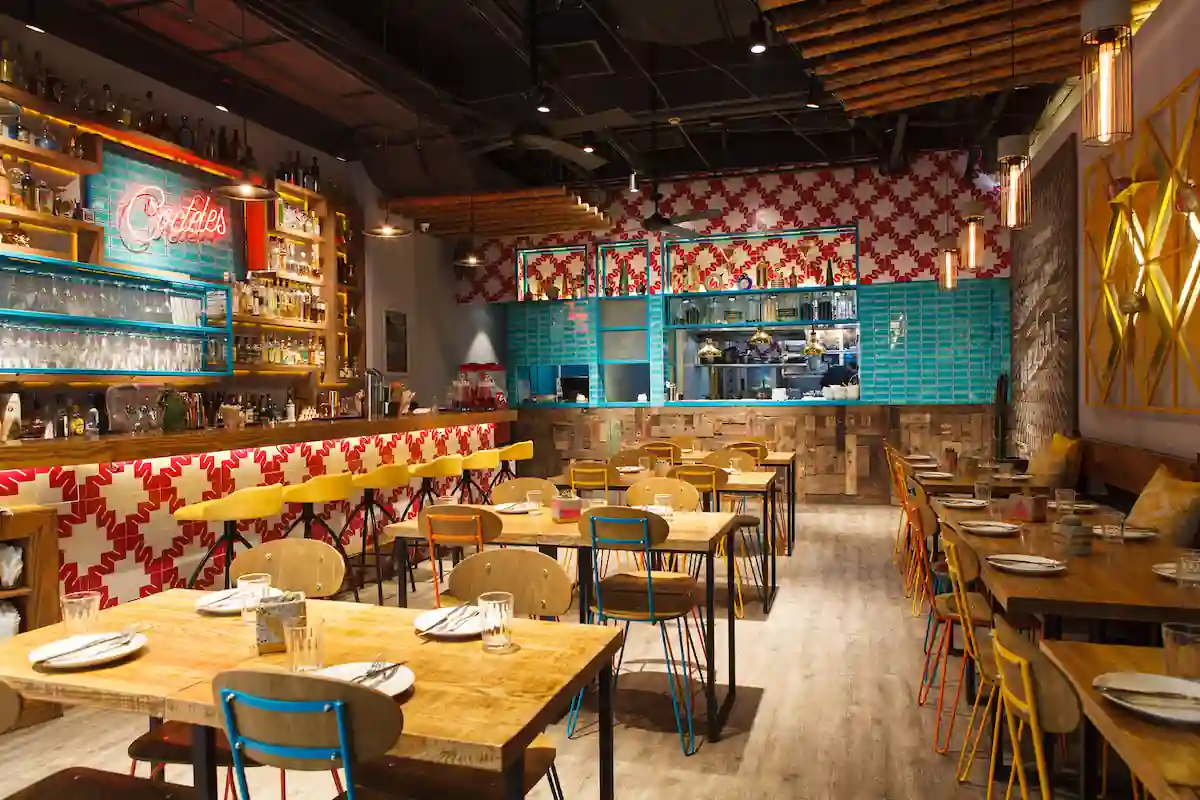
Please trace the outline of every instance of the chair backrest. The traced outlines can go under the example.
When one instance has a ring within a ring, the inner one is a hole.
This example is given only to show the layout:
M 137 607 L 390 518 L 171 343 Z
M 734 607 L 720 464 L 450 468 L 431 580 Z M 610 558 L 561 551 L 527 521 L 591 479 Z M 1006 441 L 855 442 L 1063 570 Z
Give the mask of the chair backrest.
M 479 507 L 449 504 L 445 505 L 427 506 L 420 511 L 418 517 L 418 527 L 433 544 L 446 545 L 456 545 L 475 544 L 480 547 L 500 536 L 503 529 L 503 522 L 500 516 L 488 509 Z
M 765 444 L 759 441 L 745 440 L 729 444 L 724 449 L 732 450 L 746 453 L 754 457 L 757 465 L 766 459 L 769 451 Z
M 449 576 L 449 593 L 459 600 L 469 603 L 485 592 L 500 591 L 511 593 L 514 599 L 514 613 L 521 616 L 560 617 L 568 614 L 573 598 L 572 580 L 555 559 L 533 550 L 522 548 L 491 549 L 469 556 L 456 566 Z
M 666 540 L 669 533 L 669 525 L 665 519 L 654 513 L 632 508 L 606 506 L 585 511 L 579 522 L 579 529 L 590 541 L 594 550 L 611 549 L 633 551 L 641 554 L 647 569 L 642 575 L 645 581 L 646 611 L 650 620 L 655 618 L 654 588 L 653 571 L 649 569 L 652 548 Z M 594 606 L 603 620 L 605 613 L 600 570 L 593 570 L 593 583 L 592 590 Z M 622 593 L 628 593 L 627 587 Z
M 543 502 L 548 505 L 550 500 L 558 495 L 559 489 L 551 482 L 543 478 L 521 477 L 496 484 L 491 491 L 492 502 L 497 505 L 507 503 L 525 502 L 529 491 L 541 491 L 543 495 Z
M 705 457 L 702 463 L 718 467 L 728 467 L 743 471 L 753 471 L 757 469 L 758 463 L 754 456 L 743 451 L 733 450 L 727 448 L 710 453 Z
M 626 500 L 629 505 L 653 505 L 656 495 L 670 495 L 672 509 L 678 511 L 697 511 L 700 506 L 699 490 L 693 485 L 679 478 L 665 477 L 650 477 L 639 481 L 626 490 Z
M 984 620 L 974 621 L 968 599 L 969 585 L 971 580 L 978 576 L 978 559 L 974 559 L 974 576 L 969 576 L 964 568 L 964 558 L 959 558 L 970 552 L 970 548 L 963 546 L 961 540 L 947 527 L 943 539 L 943 546 L 945 551 L 949 576 L 956 609 L 962 621 L 962 627 L 966 649 L 971 658 L 978 660 L 979 650 L 976 638 L 975 625 Z
M 634 466 L 640 466 L 641 459 L 646 458 L 651 459 L 651 468 L 660 459 L 656 456 L 648 453 L 640 449 L 632 450 L 621 450 L 609 457 L 608 464 L 613 467 Z
M 534 458 L 534 444 L 532 440 L 526 440 L 499 447 L 501 460 L 528 460 Z
M 250 573 L 270 574 L 272 587 L 288 591 L 303 592 L 307 597 L 318 598 L 331 597 L 339 592 L 344 578 L 346 566 L 340 554 L 330 545 L 314 539 L 284 538 L 265 542 L 239 553 L 230 565 L 231 581 Z
M 1081 720 L 1079 701 L 1069 681 L 1044 653 L 1023 634 L 1015 629 L 1001 616 L 996 616 L 993 647 L 1001 679 L 1001 690 L 1006 702 L 1016 715 L 1028 721 L 1040 732 L 1063 734 L 1075 730 Z
M 683 450 L 694 450 L 697 446 L 698 439 L 695 435 L 686 434 L 682 435 L 673 435 L 669 437 L 669 441 L 679 446 Z
M 643 444 L 640 449 L 646 453 L 673 464 L 678 464 L 681 460 L 682 450 L 679 444 L 669 440 L 661 440 L 648 442 Z
M 939 530 L 937 517 L 931 506 L 927 492 L 915 479 L 910 477 L 908 481 L 910 504 L 910 508 L 917 513 L 911 516 L 919 517 L 919 523 L 924 536 L 931 537 Z
M 23 708 L 23 698 L 6 683 L 0 681 L 0 733 L 6 732 L 17 724 Z
M 412 480 L 408 463 L 397 463 L 382 466 L 365 473 L 354 476 L 353 481 L 354 486 L 361 489 L 390 490 L 407 484 Z
M 579 461 L 570 465 L 568 473 L 572 490 L 576 492 L 580 489 L 603 489 L 606 494 L 610 488 L 620 486 L 620 473 L 606 462 L 598 461 Z
M 346 785 L 353 785 L 353 764 L 382 756 L 392 749 L 401 734 L 404 719 L 400 708 L 392 698 L 376 690 L 337 679 L 275 671 L 230 670 L 218 674 L 213 681 L 213 699 L 222 711 L 233 753 L 242 798 L 250 798 L 245 784 L 243 757 L 249 756 L 258 762 L 284 769 L 307 771 L 323 771 L 340 767 L 346 770 Z
M 695 464 L 691 465 L 680 465 L 672 468 L 667 477 L 678 479 L 690 484 L 703 494 L 720 492 L 729 483 L 729 475 L 724 469 L 708 464 Z

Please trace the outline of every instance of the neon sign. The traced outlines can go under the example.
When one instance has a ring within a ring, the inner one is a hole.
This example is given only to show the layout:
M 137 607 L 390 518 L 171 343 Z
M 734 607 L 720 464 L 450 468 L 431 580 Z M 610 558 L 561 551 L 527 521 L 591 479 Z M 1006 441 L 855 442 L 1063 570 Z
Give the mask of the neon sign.
M 185 206 L 173 206 L 167 202 L 164 190 L 160 187 L 148 185 L 135 190 L 119 204 L 117 220 L 120 238 L 125 247 L 132 252 L 139 253 L 147 252 L 154 241 L 163 240 L 170 244 L 207 242 L 225 235 L 228 231 L 225 209 L 214 202 L 209 195 L 194 194 Z

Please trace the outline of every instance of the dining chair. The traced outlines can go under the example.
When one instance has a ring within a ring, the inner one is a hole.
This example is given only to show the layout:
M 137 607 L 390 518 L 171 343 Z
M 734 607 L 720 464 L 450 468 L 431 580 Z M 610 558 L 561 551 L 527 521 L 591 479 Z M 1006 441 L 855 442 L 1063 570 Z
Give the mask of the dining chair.
M 443 577 L 438 547 L 451 547 L 456 554 L 467 546 L 473 546 L 481 553 L 486 543 L 500 537 L 504 523 L 496 513 L 485 508 L 456 505 L 442 505 L 423 508 L 418 517 L 418 529 L 425 533 L 425 540 L 429 550 L 435 597 L 435 607 L 441 607 L 441 584 Z
M 507 592 L 513 595 L 513 613 L 518 616 L 560 618 L 569 612 L 573 599 L 574 588 L 572 579 L 554 558 L 533 550 L 518 548 L 487 550 L 470 556 L 461 561 L 450 574 L 447 593 L 460 603 L 473 603 L 482 593 L 498 591 Z
M 671 464 L 680 464 L 682 457 L 682 448 L 675 442 L 668 440 L 659 440 L 643 443 L 639 449 L 645 454 L 654 456 Z
M 352 481 L 353 487 L 362 491 L 362 498 L 347 517 L 342 534 L 353 533 L 355 521 L 362 516 L 360 560 L 361 567 L 365 574 L 368 551 L 373 554 L 378 592 L 378 604 L 383 606 L 383 565 L 386 559 L 380 551 L 380 531 L 386 524 L 397 522 L 394 506 L 383 501 L 382 497 L 390 496 L 403 487 L 407 487 L 411 479 L 408 463 L 397 463 L 384 465 L 360 474 L 354 474 Z M 415 576 L 410 558 L 408 576 L 412 590 L 416 591 Z
M 693 450 L 697 449 L 698 443 L 698 437 L 690 434 L 682 434 L 680 435 L 673 435 L 669 437 L 669 441 L 679 446 L 683 450 Z
M 746 453 L 755 459 L 756 466 L 765 461 L 768 455 L 769 451 L 767 447 L 763 442 L 751 440 L 744 440 L 727 444 L 723 449 Z
M 660 460 L 659 457 L 650 454 L 641 449 L 625 449 L 613 454 L 608 459 L 608 464 L 613 467 L 633 467 L 641 465 L 641 459 L 647 458 L 651 459 L 651 468 Z
M 900 507 L 900 516 L 893 548 L 893 565 L 903 573 L 907 565 L 907 559 L 909 551 L 911 530 L 909 520 L 908 493 L 906 489 L 907 476 L 904 469 L 907 464 L 901 457 L 900 453 L 891 444 L 884 442 L 885 452 L 892 492 Z
M 534 459 L 534 443 L 530 440 L 526 440 L 499 447 L 499 455 L 501 463 L 499 470 L 495 474 L 492 484 L 493 488 L 501 483 L 516 478 L 515 464 L 519 461 L 526 461 Z
M 602 624 L 612 621 L 625 624 L 624 642 L 628 641 L 629 626 L 635 621 L 658 626 L 666 662 L 673 710 L 683 752 L 686 756 L 695 753 L 691 669 L 700 665 L 688 618 L 699 597 L 697 579 L 687 573 L 650 569 L 618 573 L 602 578 L 594 571 L 589 612 L 590 621 Z M 653 548 L 668 539 L 670 525 L 664 518 L 651 512 L 632 508 L 607 506 L 586 510 L 578 523 L 578 529 L 595 551 L 614 550 L 640 553 L 645 564 L 653 565 Z M 582 693 L 574 699 L 568 718 L 568 737 L 573 735 L 582 701 Z M 675 659 L 667 626 L 674 621 L 679 649 L 679 663 Z M 624 654 L 623 643 L 614 671 L 614 692 Z
M 979 578 L 980 565 L 977 557 L 951 529 L 947 529 L 943 543 L 952 591 L 953 609 L 957 614 L 963 637 L 963 655 L 954 697 L 948 709 L 944 709 L 943 700 L 947 671 L 944 661 L 939 691 L 934 738 L 935 750 L 940 754 L 948 753 L 967 668 L 977 669 L 982 679 L 974 699 L 959 763 L 960 781 L 969 770 L 986 720 L 998 691 L 998 683 L 989 641 L 982 638 L 976 629 L 992 627 L 992 617 L 987 599 L 969 589 L 971 583 Z M 970 738 L 980 702 L 986 689 L 988 693 L 986 704 L 969 758 L 966 743 Z M 947 715 L 949 719 L 944 741 L 939 742 L 943 720 Z
M 701 506 L 700 492 L 695 485 L 676 477 L 648 477 L 638 481 L 626 490 L 626 501 L 631 506 L 645 506 L 654 505 L 656 496 L 665 495 L 670 497 L 671 508 L 675 511 L 688 512 L 698 511 Z
M 707 454 L 701 463 L 721 468 L 732 468 L 744 472 L 754 471 L 758 466 L 757 462 L 752 455 L 742 451 L 732 450 L 726 448 Z
M 492 504 L 499 505 L 510 503 L 523 503 L 527 501 L 527 496 L 530 491 L 542 491 L 543 502 L 548 505 L 551 499 L 558 496 L 559 490 L 555 484 L 543 478 L 527 477 L 521 477 L 509 480 L 494 486 L 492 490 Z
M 339 473 L 311 477 L 299 484 L 288 485 L 283 488 L 283 503 L 300 506 L 300 514 L 288 528 L 285 535 L 290 535 L 295 528 L 302 527 L 304 539 L 312 539 L 315 534 L 321 533 L 328 537 L 330 542 L 339 553 L 349 570 L 349 558 L 339 533 L 334 531 L 327 521 L 316 513 L 316 505 L 346 502 L 354 494 L 353 475 L 349 473 Z M 351 572 L 351 588 L 356 602 L 360 599 L 356 576 Z
M 607 504 L 611 499 L 609 495 L 610 489 L 621 487 L 621 476 L 615 467 L 603 461 L 588 460 L 573 462 L 568 469 L 568 477 L 572 491 L 579 496 L 582 491 L 603 491 L 603 499 Z
M 195 791 L 190 787 L 171 784 L 147 778 L 141 778 L 84 767 L 71 767 L 57 771 L 14 793 L 6 796 L 5 800 L 191 800 Z M 17 724 L 23 709 L 23 698 L 6 683 L 0 682 L 0 733 L 7 731 Z

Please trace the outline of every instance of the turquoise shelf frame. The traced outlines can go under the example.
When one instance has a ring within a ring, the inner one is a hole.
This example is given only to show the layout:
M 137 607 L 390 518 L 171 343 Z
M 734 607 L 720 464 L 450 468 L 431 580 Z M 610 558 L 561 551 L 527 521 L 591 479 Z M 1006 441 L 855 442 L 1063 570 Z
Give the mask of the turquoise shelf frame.
M 651 250 L 649 240 L 607 241 L 598 243 L 596 247 L 594 276 L 596 283 L 596 296 L 602 299 L 636 299 L 645 298 L 655 295 L 650 289 L 653 277 L 651 269 L 652 265 Z M 623 296 L 619 295 L 611 296 L 605 294 L 605 281 L 607 257 L 609 253 L 620 250 L 639 249 L 644 250 L 646 265 L 646 280 L 647 290 L 645 294 Z
M 541 248 L 520 248 L 515 251 L 514 258 L 514 278 L 517 289 L 517 298 L 515 302 L 548 302 L 546 301 L 527 301 L 523 299 L 526 293 L 528 276 L 525 270 L 526 261 L 528 257 L 551 253 L 582 253 L 584 260 L 584 298 L 567 298 L 549 302 L 577 302 L 595 297 L 588 289 L 594 277 L 594 260 L 587 245 L 573 245 L 568 246 Z

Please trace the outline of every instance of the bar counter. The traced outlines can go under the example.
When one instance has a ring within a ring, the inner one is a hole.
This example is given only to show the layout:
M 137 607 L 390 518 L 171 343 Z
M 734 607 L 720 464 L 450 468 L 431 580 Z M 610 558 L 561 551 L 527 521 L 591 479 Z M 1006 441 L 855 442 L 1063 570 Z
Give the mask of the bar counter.
M 175 433 L 110 435 L 95 439 L 17 440 L 0 445 L 0 470 L 22 469 L 122 462 L 302 443 L 306 442 L 414 432 L 471 425 L 507 423 L 517 420 L 517 411 L 499 410 L 488 412 L 420 414 L 370 420 L 358 419 L 281 423 L 269 427 L 255 426 L 238 430 L 222 429 L 195 430 Z

